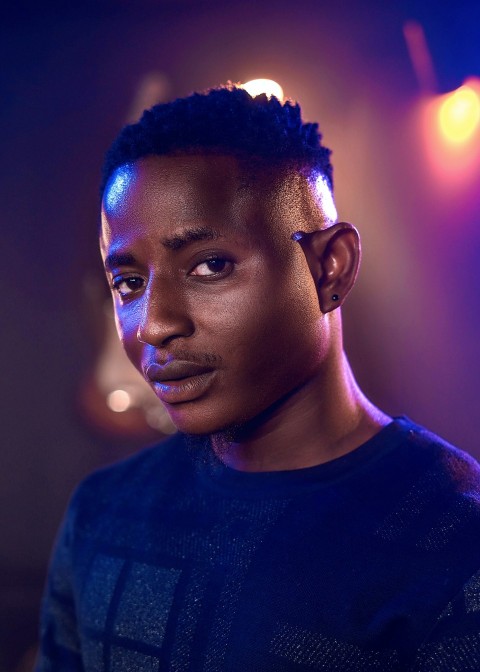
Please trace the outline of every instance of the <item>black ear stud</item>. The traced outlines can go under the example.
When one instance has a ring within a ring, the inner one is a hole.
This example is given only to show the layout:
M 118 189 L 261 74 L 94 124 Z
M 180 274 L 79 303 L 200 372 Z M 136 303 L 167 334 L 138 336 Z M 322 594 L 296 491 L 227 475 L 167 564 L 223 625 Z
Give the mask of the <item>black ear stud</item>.
M 332 297 L 331 297 L 333 301 L 338 301 L 340 297 L 339 296 L 338 294 L 333 294 Z

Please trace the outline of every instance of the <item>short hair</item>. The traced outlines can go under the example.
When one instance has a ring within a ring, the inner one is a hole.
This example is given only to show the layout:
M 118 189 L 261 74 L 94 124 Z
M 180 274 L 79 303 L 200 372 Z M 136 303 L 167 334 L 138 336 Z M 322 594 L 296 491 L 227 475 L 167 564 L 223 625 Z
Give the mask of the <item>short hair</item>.
M 101 195 L 114 171 L 120 166 L 133 163 L 146 156 L 217 152 L 245 158 L 259 159 L 268 163 L 319 172 L 324 176 L 330 189 L 333 190 L 333 170 L 330 161 L 331 150 L 322 145 L 317 123 L 303 123 L 299 104 L 287 101 L 283 104 L 273 96 L 269 98 L 264 94 L 253 97 L 245 90 L 232 84 L 224 86 L 155 106 L 145 111 L 138 122 L 124 127 L 107 151 L 102 172 Z

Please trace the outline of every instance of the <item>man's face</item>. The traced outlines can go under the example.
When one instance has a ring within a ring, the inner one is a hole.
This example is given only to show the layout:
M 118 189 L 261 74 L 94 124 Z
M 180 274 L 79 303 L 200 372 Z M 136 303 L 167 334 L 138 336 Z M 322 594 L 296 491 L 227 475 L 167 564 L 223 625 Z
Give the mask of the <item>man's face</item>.
M 149 157 L 118 169 L 108 184 L 103 203 L 100 244 L 114 298 L 116 320 L 119 334 L 129 358 L 152 386 L 179 430 L 193 434 L 209 434 L 249 421 L 307 381 L 318 371 L 324 356 L 322 341 L 323 317 L 319 309 L 315 286 L 300 246 L 290 238 L 294 231 L 305 229 L 305 206 L 297 180 L 262 170 L 248 175 L 235 158 L 226 156 Z

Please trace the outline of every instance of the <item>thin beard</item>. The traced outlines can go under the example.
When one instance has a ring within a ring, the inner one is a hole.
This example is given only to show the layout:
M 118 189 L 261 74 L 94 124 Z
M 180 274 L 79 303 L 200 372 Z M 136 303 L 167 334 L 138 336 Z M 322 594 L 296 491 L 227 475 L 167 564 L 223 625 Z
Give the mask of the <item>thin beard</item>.
M 193 464 L 197 466 L 205 465 L 211 462 L 213 452 L 211 448 L 210 435 L 189 434 L 184 434 L 185 445 L 190 458 Z
M 276 401 L 253 418 L 234 423 L 217 432 L 210 434 L 185 434 L 187 447 L 192 457 L 204 462 L 212 460 L 212 454 L 216 456 L 221 460 L 222 456 L 226 454 L 233 443 L 240 443 L 246 440 L 288 399 L 295 394 L 301 385 L 295 388 Z
M 212 434 L 184 434 L 185 442 L 188 452 L 193 461 L 198 464 L 202 464 L 211 463 L 212 457 L 218 457 L 221 461 L 221 457 L 227 453 L 232 443 L 236 443 L 245 432 L 245 423 L 238 423 Z

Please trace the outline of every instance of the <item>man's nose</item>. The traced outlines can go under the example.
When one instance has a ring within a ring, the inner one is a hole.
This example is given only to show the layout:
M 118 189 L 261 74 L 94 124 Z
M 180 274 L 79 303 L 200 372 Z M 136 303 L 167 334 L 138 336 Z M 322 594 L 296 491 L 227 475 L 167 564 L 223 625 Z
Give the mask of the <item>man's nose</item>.
M 137 331 L 137 337 L 138 341 L 157 347 L 165 346 L 172 339 L 191 336 L 194 332 L 195 328 L 189 312 L 188 305 L 183 294 L 174 283 L 162 284 L 161 289 L 156 282 L 150 282 L 144 295 L 140 318 Z

